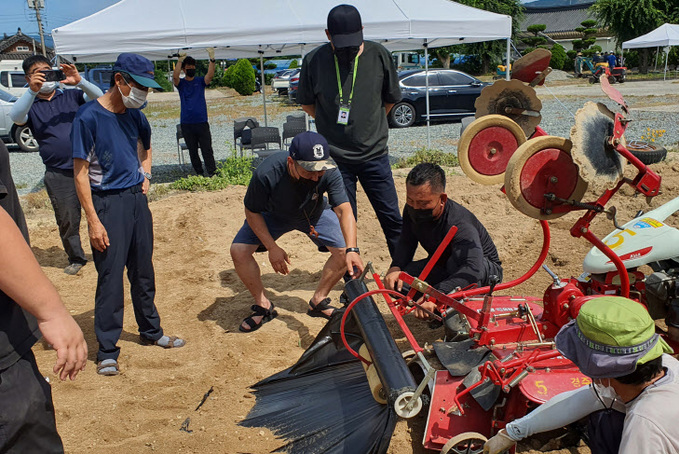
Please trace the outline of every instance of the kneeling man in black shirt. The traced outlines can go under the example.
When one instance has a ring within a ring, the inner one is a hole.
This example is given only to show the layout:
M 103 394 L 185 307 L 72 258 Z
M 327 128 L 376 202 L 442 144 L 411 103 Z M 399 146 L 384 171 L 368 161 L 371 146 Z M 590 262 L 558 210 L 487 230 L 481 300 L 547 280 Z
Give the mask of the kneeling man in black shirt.
M 426 279 L 428 283 L 441 292 L 445 293 L 474 284 L 482 286 L 489 285 L 490 276 L 494 275 L 502 280 L 502 268 L 495 245 L 483 225 L 469 210 L 447 198 L 445 191 L 445 173 L 440 166 L 430 163 L 421 163 L 412 169 L 406 179 L 407 198 L 403 214 L 403 225 L 391 266 L 385 278 L 386 287 L 393 290 L 402 291 L 403 282 L 397 279 L 401 270 L 415 276 L 419 275 L 452 226 L 457 226 L 458 230 Z M 428 254 L 427 259 L 414 261 L 413 258 L 419 242 Z M 423 302 L 422 307 L 433 313 L 436 304 L 430 302 Z M 428 318 L 428 313 L 418 308 L 414 314 L 419 318 Z

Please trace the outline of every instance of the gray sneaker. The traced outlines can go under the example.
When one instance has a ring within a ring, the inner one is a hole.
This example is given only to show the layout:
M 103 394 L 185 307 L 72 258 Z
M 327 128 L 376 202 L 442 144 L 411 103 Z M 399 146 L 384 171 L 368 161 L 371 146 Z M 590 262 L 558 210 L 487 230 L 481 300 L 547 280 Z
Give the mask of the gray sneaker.
M 71 263 L 65 268 L 64 269 L 64 273 L 65 273 L 69 275 L 76 275 L 79 271 L 84 265 L 85 264 L 77 263 Z

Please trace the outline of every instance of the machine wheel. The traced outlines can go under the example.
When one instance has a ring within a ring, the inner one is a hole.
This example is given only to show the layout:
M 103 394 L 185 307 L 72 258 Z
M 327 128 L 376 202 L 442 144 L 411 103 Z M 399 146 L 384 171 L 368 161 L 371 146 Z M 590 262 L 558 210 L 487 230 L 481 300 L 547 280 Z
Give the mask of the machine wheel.
M 552 136 L 541 136 L 528 141 L 518 148 L 508 163 L 505 178 L 505 188 L 507 197 L 515 208 L 527 216 L 542 220 L 554 219 L 563 216 L 566 212 L 553 213 L 544 209 L 548 205 L 544 195 L 550 193 L 561 199 L 581 201 L 586 191 L 588 185 L 579 174 L 578 166 L 572 161 L 571 150 L 572 144 L 570 140 L 564 138 Z M 553 204 L 558 205 L 559 201 Z
M 34 152 L 38 151 L 39 146 L 30 129 L 27 125 L 19 126 L 15 129 L 14 134 L 14 141 L 19 147 L 22 151 L 27 152 Z
M 473 122 L 463 131 L 458 147 L 458 158 L 462 169 L 469 178 L 478 183 L 487 185 L 503 183 L 508 161 L 518 147 L 526 141 L 526 137 L 521 127 L 515 122 L 506 116 L 494 114 L 480 117 Z
M 667 154 L 667 151 L 664 147 L 643 141 L 630 141 L 627 145 L 627 149 L 644 164 L 648 165 L 660 162 L 664 160 Z
M 389 114 L 390 123 L 395 127 L 399 128 L 403 128 L 412 126 L 415 122 L 416 116 L 416 112 L 414 106 L 407 102 L 399 102 L 392 108 Z
M 616 77 L 615 77 L 611 75 L 612 76 L 608 76 L 608 80 L 610 84 L 615 84 L 616 82 Z
M 617 78 L 617 82 L 620 83 L 624 83 L 625 81 L 625 77 L 624 75 L 622 76 L 618 76 Z
M 588 81 L 590 84 L 594 84 L 597 80 L 594 76 L 590 76 L 588 79 Z
M 416 393 L 408 391 L 398 396 L 398 397 L 394 403 L 394 409 L 397 415 L 402 418 L 407 419 L 411 418 L 415 416 L 422 410 L 423 406 L 422 398 L 418 396 L 418 398 L 414 405 L 410 410 L 406 410 L 406 407 L 410 402 L 415 394 Z
M 482 454 L 484 445 L 487 439 L 484 435 L 474 432 L 467 432 L 456 435 L 445 444 L 441 450 L 441 454 Z

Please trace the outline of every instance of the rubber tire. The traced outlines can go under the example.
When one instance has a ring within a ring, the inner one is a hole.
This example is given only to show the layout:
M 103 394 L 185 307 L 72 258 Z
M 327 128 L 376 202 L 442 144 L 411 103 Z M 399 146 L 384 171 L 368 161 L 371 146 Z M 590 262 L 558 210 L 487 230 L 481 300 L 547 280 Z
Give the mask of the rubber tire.
M 476 432 L 464 432 L 466 433 L 461 433 L 451 438 L 442 448 L 440 452 L 442 454 L 449 454 L 453 453 L 452 449 L 458 444 L 465 441 L 470 440 L 475 440 L 480 441 L 484 443 L 489 440 L 484 435 Z
M 412 104 L 402 101 L 393 106 L 389 114 L 389 121 L 392 126 L 398 128 L 404 128 L 412 126 L 415 122 L 417 115 L 415 108 Z M 404 123 L 402 119 L 400 123 L 397 120 L 397 112 L 399 117 L 403 116 L 407 117 Z
M 618 77 L 617 78 L 617 82 L 620 83 L 624 83 L 625 81 L 625 76 L 620 76 Z
M 654 164 L 663 161 L 666 157 L 667 151 L 664 147 L 641 141 L 635 141 L 627 144 L 627 149 L 644 164 L 647 165 Z M 633 144 L 640 144 L 645 143 L 645 147 L 636 146 Z
M 613 76 L 608 76 L 608 80 L 611 85 L 615 84 L 616 82 L 616 78 Z
M 16 127 L 14 133 L 13 138 L 14 142 L 18 145 L 21 150 L 25 152 L 37 152 L 39 148 L 37 141 L 33 136 L 30 128 L 26 125 Z

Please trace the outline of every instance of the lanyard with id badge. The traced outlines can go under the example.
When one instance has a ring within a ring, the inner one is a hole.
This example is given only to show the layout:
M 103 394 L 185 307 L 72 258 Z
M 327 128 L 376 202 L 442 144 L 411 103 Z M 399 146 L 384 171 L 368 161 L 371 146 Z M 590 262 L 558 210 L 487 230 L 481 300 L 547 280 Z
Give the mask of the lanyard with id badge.
M 355 57 L 352 74 L 352 83 L 348 101 L 343 100 L 343 91 L 340 79 L 340 75 L 338 61 L 336 56 L 334 56 L 339 95 L 340 104 L 338 113 L 337 124 L 344 125 L 348 125 L 351 103 L 353 95 L 358 64 L 358 55 Z

